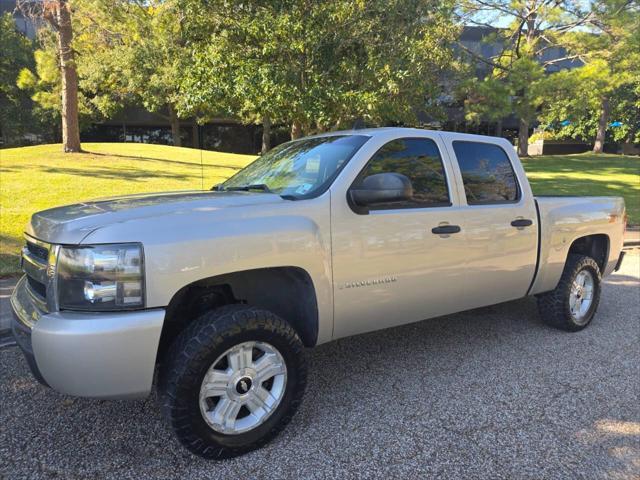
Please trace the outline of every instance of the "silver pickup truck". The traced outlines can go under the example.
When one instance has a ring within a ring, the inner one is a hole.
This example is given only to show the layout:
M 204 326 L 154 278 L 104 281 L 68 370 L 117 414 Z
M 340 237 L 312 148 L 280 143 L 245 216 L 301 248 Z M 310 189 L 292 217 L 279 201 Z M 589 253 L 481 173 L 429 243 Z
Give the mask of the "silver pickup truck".
M 127 196 L 55 208 L 34 214 L 26 230 L 26 244 L 22 253 L 23 276 L 12 297 L 14 335 L 34 374 L 44 384 L 66 394 L 104 398 L 133 398 L 147 395 L 155 382 L 162 408 L 180 441 L 191 451 L 208 459 L 236 456 L 263 445 L 286 426 L 302 400 L 306 382 L 305 349 L 335 339 L 533 295 L 537 297 L 543 321 L 565 331 L 580 331 L 594 318 L 601 292 L 601 278 L 619 268 L 626 216 L 621 197 L 534 197 L 514 149 L 505 139 L 413 129 L 385 128 L 327 133 L 282 144 L 211 190 Z

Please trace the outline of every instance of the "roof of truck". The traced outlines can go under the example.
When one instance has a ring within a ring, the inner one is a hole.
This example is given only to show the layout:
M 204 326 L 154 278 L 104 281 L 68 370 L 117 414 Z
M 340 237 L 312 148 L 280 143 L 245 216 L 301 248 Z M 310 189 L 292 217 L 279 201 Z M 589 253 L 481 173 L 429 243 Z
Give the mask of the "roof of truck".
M 449 134 L 454 135 L 458 138 L 467 138 L 470 140 L 474 139 L 478 140 L 482 139 L 486 140 L 490 139 L 499 142 L 505 142 L 505 138 L 499 137 L 446 131 L 415 128 L 397 127 L 381 127 L 377 128 L 369 128 L 335 131 L 320 133 L 311 137 L 317 137 L 343 135 L 364 135 L 373 137 L 375 136 L 387 134 L 392 132 L 396 133 L 400 133 L 408 135 L 414 134 L 418 132 L 423 133 L 430 133 L 442 135 L 446 135 Z

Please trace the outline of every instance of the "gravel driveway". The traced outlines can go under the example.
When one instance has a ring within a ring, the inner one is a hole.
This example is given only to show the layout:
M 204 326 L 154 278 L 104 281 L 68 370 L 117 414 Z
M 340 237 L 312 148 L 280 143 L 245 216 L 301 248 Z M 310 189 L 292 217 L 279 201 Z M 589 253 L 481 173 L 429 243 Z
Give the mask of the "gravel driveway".
M 36 384 L 16 347 L 0 351 L 0 478 L 187 478 L 456 478 L 640 479 L 640 255 L 628 255 L 622 270 L 607 280 L 599 312 L 593 324 L 583 332 L 568 335 L 540 324 L 532 298 L 333 342 L 310 352 L 311 374 L 305 403 L 286 431 L 264 449 L 230 461 L 215 464 L 194 457 L 179 446 L 156 409 L 155 397 L 135 402 L 112 402 L 68 398 Z

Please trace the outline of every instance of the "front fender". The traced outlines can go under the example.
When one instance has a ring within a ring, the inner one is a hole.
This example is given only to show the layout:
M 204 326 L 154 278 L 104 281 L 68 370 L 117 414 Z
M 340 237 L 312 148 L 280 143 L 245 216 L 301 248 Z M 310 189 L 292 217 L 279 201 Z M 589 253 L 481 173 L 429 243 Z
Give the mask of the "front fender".
M 142 242 L 145 256 L 146 304 L 148 308 L 165 307 L 181 287 L 202 279 L 245 270 L 276 267 L 299 267 L 309 274 L 316 292 L 319 324 L 318 343 L 330 340 L 333 326 L 333 296 L 331 280 L 331 258 L 328 201 L 323 197 L 306 201 L 289 202 L 268 211 L 236 209 L 232 212 L 202 212 L 198 214 L 157 217 L 107 226 L 90 234 L 82 243 Z

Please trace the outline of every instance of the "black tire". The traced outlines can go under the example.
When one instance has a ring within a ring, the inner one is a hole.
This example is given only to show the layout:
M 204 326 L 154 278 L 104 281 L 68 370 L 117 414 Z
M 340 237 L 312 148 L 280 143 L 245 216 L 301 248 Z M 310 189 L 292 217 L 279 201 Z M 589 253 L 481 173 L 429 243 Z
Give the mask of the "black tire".
M 567 331 L 574 332 L 584 329 L 592 320 L 597 310 L 600 298 L 601 288 L 601 273 L 598 265 L 592 257 L 576 254 L 569 254 L 560 281 L 554 290 L 538 295 L 537 299 L 540 316 L 545 323 L 553 327 Z M 572 314 L 569 304 L 572 285 L 577 275 L 584 270 L 588 270 L 594 281 L 592 303 L 584 317 L 578 321 Z
M 192 323 L 178 336 L 169 349 L 160 372 L 158 389 L 163 412 L 170 422 L 179 441 L 188 449 L 195 454 L 208 459 L 221 459 L 233 457 L 261 447 L 278 434 L 289 422 L 301 403 L 306 385 L 307 374 L 304 347 L 298 336 L 288 323 L 271 312 L 243 305 L 229 305 L 206 313 Z M 223 434 L 210 427 L 201 414 L 199 402 L 199 392 L 205 374 L 214 361 L 231 347 L 247 341 L 259 341 L 268 343 L 277 349 L 284 359 L 287 369 L 286 386 L 282 399 L 276 409 L 263 423 L 244 433 L 232 434 Z

